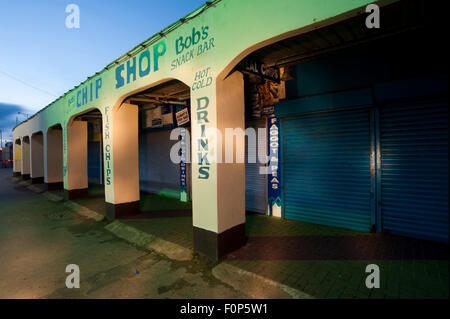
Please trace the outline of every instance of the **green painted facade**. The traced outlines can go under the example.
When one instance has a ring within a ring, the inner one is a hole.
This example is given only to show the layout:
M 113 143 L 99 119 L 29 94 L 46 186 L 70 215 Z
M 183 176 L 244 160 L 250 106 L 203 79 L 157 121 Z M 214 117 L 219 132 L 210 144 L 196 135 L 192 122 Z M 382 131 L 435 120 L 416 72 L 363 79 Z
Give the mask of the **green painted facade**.
M 185 18 L 196 16 L 187 23 L 176 23 L 136 48 L 55 101 L 26 121 L 17 126 L 13 133 L 15 139 L 27 136 L 39 131 L 46 133 L 49 127 L 59 123 L 63 128 L 64 168 L 67 162 L 67 125 L 78 115 L 96 108 L 101 111 L 103 118 L 103 135 L 105 177 L 110 179 L 110 183 L 105 183 L 105 200 L 110 203 L 115 203 L 114 194 L 114 172 L 106 169 L 114 166 L 112 133 L 114 112 L 128 96 L 172 79 L 180 80 L 191 88 L 191 100 L 192 108 L 191 121 L 193 128 L 192 141 L 192 149 L 197 149 L 198 131 L 197 113 L 193 110 L 200 105 L 208 111 L 207 127 L 217 127 L 216 108 L 216 80 L 224 79 L 238 62 L 253 51 L 285 38 L 301 34 L 364 12 L 365 5 L 374 2 L 369 0 L 263 0 L 223 0 L 214 2 L 213 6 L 204 5 Z M 196 214 L 196 212 L 217 211 L 217 182 L 216 165 L 214 161 L 215 145 L 211 141 L 209 150 L 211 159 L 209 179 L 194 178 L 201 167 L 198 163 L 192 163 L 193 177 L 193 191 L 209 200 L 193 200 L 194 224 L 211 231 L 217 232 L 218 222 L 216 214 Z M 64 174 L 64 184 L 67 185 L 67 175 Z

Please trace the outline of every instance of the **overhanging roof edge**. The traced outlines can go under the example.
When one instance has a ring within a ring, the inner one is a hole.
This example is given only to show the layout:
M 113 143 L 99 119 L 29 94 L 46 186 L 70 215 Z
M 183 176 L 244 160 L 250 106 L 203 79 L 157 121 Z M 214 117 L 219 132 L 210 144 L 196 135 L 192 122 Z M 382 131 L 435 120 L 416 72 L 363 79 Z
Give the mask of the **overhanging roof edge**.
M 162 38 L 167 34 L 178 28 L 179 26 L 192 19 L 198 16 L 202 13 L 207 9 L 223 0 L 210 0 L 212 1 L 207 1 L 201 6 L 192 11 L 180 19 L 153 35 L 148 38 L 110 63 L 106 65 L 103 69 L 90 76 L 85 80 L 66 92 L 46 106 L 41 109 L 25 120 L 21 122 L 13 127 L 12 132 L 17 127 L 31 119 L 55 103 L 63 97 L 78 87 L 84 84 L 85 82 L 109 69 L 111 67 L 121 63 L 136 55 L 138 53 L 149 46 Z

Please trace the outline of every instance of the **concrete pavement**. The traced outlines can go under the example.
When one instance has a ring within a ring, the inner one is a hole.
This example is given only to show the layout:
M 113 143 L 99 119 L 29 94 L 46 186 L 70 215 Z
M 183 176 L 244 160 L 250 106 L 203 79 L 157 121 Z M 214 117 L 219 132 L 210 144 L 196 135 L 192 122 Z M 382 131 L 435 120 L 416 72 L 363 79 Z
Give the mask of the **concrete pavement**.
M 7 173 L 0 176 L 0 189 L 7 188 L 0 204 L 0 297 L 101 298 L 115 297 L 122 298 L 374 298 L 448 298 L 448 245 L 434 243 L 385 234 L 372 234 L 258 215 L 248 215 L 246 224 L 248 240 L 244 247 L 232 253 L 221 263 L 213 263 L 192 252 L 192 217 L 172 211 L 156 211 L 108 224 L 102 217 L 104 201 L 97 193 L 82 201 L 64 201 L 54 192 L 36 196 L 26 184 L 17 180 L 13 184 Z M 80 265 L 82 276 L 81 289 L 65 289 L 65 265 L 76 262 Z M 378 264 L 381 274 L 381 285 L 379 289 L 368 289 L 365 284 L 367 264 Z M 151 198 L 149 205 L 164 200 Z
M 98 222 L 82 217 L 59 202 L 53 202 L 26 189 L 11 182 L 12 171 L 8 169 L 0 169 L 0 298 L 215 298 L 243 298 L 248 296 L 215 278 L 211 273 L 212 265 L 199 260 L 187 261 L 174 261 L 162 255 L 144 250 L 129 244 L 104 229 L 106 222 L 102 221 Z M 65 285 L 66 276 L 65 269 L 68 264 L 76 264 L 80 266 L 81 280 L 80 289 L 68 289 Z

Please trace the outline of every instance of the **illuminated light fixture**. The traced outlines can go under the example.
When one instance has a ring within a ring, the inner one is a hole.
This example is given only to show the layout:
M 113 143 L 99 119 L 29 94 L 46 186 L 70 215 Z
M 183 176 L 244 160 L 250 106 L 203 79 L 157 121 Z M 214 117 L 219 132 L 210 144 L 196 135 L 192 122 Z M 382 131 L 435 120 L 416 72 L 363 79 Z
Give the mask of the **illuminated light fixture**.
M 290 67 L 284 67 L 283 70 L 283 72 L 280 78 L 282 81 L 286 81 L 295 80 L 295 78 L 292 74 L 292 68 Z

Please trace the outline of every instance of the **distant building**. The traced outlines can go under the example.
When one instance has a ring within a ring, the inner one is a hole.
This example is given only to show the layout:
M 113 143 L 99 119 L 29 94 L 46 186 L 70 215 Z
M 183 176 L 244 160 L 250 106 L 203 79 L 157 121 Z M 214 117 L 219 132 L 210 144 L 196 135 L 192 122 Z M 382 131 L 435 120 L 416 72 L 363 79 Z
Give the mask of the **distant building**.
M 13 143 L 11 142 L 7 142 L 3 148 L 0 148 L 0 159 L 3 161 L 12 161 L 13 157 L 13 154 L 12 149 Z

